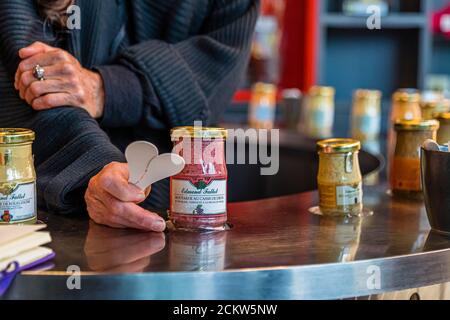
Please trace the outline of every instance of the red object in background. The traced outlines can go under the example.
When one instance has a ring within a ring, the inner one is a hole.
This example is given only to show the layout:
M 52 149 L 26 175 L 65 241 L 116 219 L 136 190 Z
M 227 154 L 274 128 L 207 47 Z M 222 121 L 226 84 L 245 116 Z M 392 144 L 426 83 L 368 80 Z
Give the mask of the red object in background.
M 449 5 L 444 8 L 433 14 L 432 22 L 433 32 L 439 34 L 439 33 L 443 34 L 446 38 L 450 39 L 450 5 Z
M 317 0 L 286 0 L 283 34 L 281 44 L 281 77 L 280 86 L 284 88 L 298 88 L 303 91 L 308 90 L 312 85 L 316 84 L 317 40 L 317 31 L 318 25 L 317 16 L 317 12 L 319 4 Z
M 262 6 L 261 10 L 263 15 L 277 15 L 282 25 L 282 37 L 280 45 L 280 57 L 281 63 L 279 88 L 297 88 L 303 91 L 306 91 L 317 82 L 316 66 L 317 60 L 317 31 L 318 25 L 317 16 L 317 12 L 319 8 L 319 1 L 315 0 L 285 0 L 284 6 L 274 6 L 276 2 L 282 0 L 267 0 L 262 2 Z M 234 103 L 244 103 L 249 102 L 251 95 L 250 90 L 239 90 L 234 97 Z M 282 10 L 284 14 L 280 14 Z

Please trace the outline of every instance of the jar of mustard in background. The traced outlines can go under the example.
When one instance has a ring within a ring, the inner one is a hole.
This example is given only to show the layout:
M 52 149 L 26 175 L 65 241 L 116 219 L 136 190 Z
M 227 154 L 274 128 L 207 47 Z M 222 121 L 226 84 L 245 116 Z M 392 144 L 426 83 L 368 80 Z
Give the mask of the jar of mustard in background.
M 254 85 L 252 89 L 252 93 L 251 98 L 249 109 L 249 123 L 250 127 L 258 129 L 272 129 L 274 126 L 276 113 L 277 95 L 277 88 L 275 85 L 266 83 L 259 82 Z
M 437 142 L 442 145 L 446 144 L 450 142 L 450 112 L 446 112 L 444 113 L 440 113 L 436 115 L 435 116 L 436 120 L 438 120 L 440 124 L 440 126 L 437 135 Z
M 421 109 L 420 105 L 421 97 L 420 93 L 414 89 L 399 89 L 393 94 L 392 101 L 392 105 L 390 118 L 393 123 L 398 120 L 404 120 L 421 119 Z
M 36 222 L 37 213 L 36 192 L 36 175 L 34 167 L 32 151 L 32 143 L 35 139 L 35 135 L 33 131 L 26 129 L 0 129 L 0 224 L 31 224 Z
M 323 215 L 336 216 L 360 216 L 363 207 L 362 200 L 363 195 L 362 184 L 362 177 L 360 169 L 358 156 L 361 145 L 359 141 L 351 139 L 329 139 L 318 142 L 317 146 L 319 155 L 318 190 L 319 188 L 319 204 L 320 210 Z
M 379 136 L 381 124 L 381 101 L 382 93 L 377 90 L 368 90 L 360 89 L 355 91 L 353 100 L 352 117 L 352 137 L 363 142 L 376 140 Z
M 303 120 L 303 126 L 305 135 L 311 138 L 315 138 L 320 139 L 327 138 L 332 136 L 335 111 L 335 103 L 334 99 L 335 95 L 335 89 L 331 87 L 312 86 L 309 91 L 306 99 Z
M 390 181 L 393 194 L 403 196 L 410 198 L 419 199 L 422 197 L 422 192 L 420 176 L 420 148 L 424 141 L 428 139 L 436 140 L 436 136 L 439 126 L 439 122 L 435 120 L 400 120 L 395 123 L 396 141 L 394 154 L 392 163 L 392 167 L 390 171 Z
M 429 120 L 430 120 L 434 119 L 436 114 L 446 112 L 448 111 L 448 107 L 446 104 L 446 100 L 443 99 L 439 100 L 425 101 L 421 103 L 422 113 L 422 119 Z

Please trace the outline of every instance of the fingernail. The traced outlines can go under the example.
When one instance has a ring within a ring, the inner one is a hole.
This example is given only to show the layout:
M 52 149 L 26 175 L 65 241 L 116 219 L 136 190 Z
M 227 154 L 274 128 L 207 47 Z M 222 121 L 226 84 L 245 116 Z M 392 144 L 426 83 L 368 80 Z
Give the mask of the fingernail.
M 137 199 L 138 201 L 142 201 L 146 199 L 146 197 L 144 193 L 138 193 L 137 195 Z
M 166 225 L 165 221 L 161 219 L 162 220 L 159 220 L 155 221 L 152 225 L 152 229 L 155 231 L 161 231 L 161 232 L 165 230 L 166 226 Z

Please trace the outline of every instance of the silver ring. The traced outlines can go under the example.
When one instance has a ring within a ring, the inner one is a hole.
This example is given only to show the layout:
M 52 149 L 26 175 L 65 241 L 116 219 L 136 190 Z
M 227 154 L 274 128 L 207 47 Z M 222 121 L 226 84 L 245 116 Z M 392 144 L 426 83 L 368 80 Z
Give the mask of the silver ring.
M 38 63 L 33 69 L 33 75 L 37 80 L 41 81 L 45 80 L 45 71 L 43 67 L 41 67 Z

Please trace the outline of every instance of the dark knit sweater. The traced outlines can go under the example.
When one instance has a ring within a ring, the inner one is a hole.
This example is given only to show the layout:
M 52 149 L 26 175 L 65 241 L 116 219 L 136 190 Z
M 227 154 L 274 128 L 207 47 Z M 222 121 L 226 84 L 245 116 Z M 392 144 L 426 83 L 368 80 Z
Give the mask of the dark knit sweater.
M 142 139 L 155 143 L 163 152 L 170 149 L 169 129 L 177 125 L 192 125 L 194 120 L 201 120 L 206 124 L 215 123 L 229 103 L 247 63 L 252 34 L 258 11 L 258 0 L 77 0 L 82 12 L 81 28 L 59 37 L 54 30 L 45 27 L 32 0 L 0 0 L 0 127 L 26 127 L 35 130 L 37 138 L 33 147 L 38 178 L 38 202 L 41 208 L 61 213 L 68 213 L 84 209 L 83 195 L 89 179 L 112 161 L 124 161 L 123 150 L 130 141 Z M 41 41 L 68 50 L 86 67 L 99 71 L 104 79 L 106 97 L 104 117 L 96 122 L 83 109 L 67 106 L 47 111 L 36 112 L 21 99 L 13 86 L 13 78 L 19 62 L 18 50 L 34 42 Z M 155 185 L 147 204 L 155 208 L 167 208 L 168 190 L 166 181 Z

